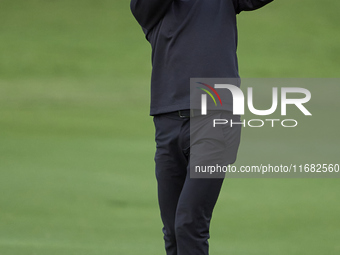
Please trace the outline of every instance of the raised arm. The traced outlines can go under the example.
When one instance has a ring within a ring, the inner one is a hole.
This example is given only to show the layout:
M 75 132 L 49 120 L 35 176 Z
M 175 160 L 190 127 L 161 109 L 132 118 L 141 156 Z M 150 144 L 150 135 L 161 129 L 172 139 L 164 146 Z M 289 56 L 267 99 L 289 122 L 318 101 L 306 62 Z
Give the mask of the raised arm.
M 262 7 L 267 4 L 273 1 L 274 0 L 233 0 L 234 5 L 236 13 L 240 13 L 242 11 L 248 11 L 255 10 Z
M 159 22 L 160 19 L 164 16 L 166 11 L 174 0 L 131 0 L 130 7 L 133 14 L 136 19 L 140 25 L 144 28 L 149 30 L 150 29 Z

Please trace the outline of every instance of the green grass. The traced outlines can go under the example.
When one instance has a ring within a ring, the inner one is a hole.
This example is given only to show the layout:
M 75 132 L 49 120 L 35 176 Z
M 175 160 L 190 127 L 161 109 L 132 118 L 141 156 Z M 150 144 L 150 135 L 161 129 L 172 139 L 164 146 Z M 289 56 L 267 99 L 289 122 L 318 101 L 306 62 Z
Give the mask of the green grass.
M 128 1 L 88 0 L 80 1 L 2 0 L 0 11 L 0 255 L 47 255 L 164 254 L 160 221 L 157 202 L 153 158 L 155 145 L 152 119 L 148 116 L 149 108 L 150 48 L 137 24 L 130 13 Z M 338 179 L 227 179 L 215 211 L 211 232 L 211 254 L 255 255 L 320 254 L 339 254 L 340 219 L 339 188 Z M 261 11 L 239 15 L 239 50 L 240 72 L 243 77 L 338 77 L 340 69 L 339 3 L 335 1 L 300 0 L 295 2 L 276 1 Z M 261 162 L 295 162 L 310 163 L 314 160 L 338 161 L 338 121 L 324 125 L 338 114 L 337 89 L 315 98 L 313 106 L 313 120 L 304 120 L 302 128 L 278 135 L 258 130 L 244 129 L 238 164 L 249 164 Z M 325 110 L 331 110 L 331 115 L 324 115 Z

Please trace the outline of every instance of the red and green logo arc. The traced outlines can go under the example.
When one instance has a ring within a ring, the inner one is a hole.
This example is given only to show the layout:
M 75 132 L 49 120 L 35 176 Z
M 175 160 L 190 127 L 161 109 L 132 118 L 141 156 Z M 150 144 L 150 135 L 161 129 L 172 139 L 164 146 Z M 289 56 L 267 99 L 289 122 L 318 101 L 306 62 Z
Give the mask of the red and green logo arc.
M 203 90 L 205 92 L 211 97 L 215 104 L 216 107 L 217 105 L 217 103 L 215 98 L 213 94 L 208 90 L 209 89 L 213 92 L 215 94 L 219 101 L 222 107 L 222 102 L 220 97 L 216 90 L 211 86 L 207 84 L 201 82 L 197 82 L 197 83 L 205 86 L 205 88 L 199 87 L 196 88 Z

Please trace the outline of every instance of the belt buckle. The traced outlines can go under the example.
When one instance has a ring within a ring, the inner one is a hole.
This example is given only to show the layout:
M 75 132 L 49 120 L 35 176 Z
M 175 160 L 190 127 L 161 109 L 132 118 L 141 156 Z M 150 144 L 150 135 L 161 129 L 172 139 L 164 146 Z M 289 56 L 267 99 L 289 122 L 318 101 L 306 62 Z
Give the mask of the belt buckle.
M 180 118 L 188 118 L 188 116 L 182 115 L 181 111 L 182 112 L 180 109 L 178 112 Z
M 191 109 L 189 111 L 189 116 L 185 115 L 182 115 L 182 110 L 179 110 L 178 113 L 180 118 L 188 118 L 196 116 L 194 115 L 194 111 L 195 110 Z

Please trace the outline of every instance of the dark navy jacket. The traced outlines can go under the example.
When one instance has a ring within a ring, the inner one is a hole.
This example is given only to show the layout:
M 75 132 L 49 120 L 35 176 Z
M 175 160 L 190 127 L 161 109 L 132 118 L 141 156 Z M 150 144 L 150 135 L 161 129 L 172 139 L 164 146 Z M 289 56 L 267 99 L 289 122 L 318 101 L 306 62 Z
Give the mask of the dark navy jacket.
M 237 46 L 237 38 L 236 15 L 242 11 L 255 10 L 274 0 L 132 0 L 130 6 L 133 14 L 143 30 L 152 47 L 151 107 L 150 115 L 153 115 L 190 108 L 190 78 L 208 77 L 215 78 L 239 78 L 236 52 Z

